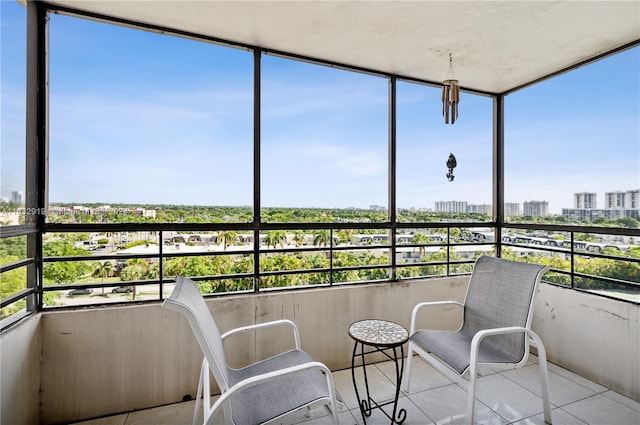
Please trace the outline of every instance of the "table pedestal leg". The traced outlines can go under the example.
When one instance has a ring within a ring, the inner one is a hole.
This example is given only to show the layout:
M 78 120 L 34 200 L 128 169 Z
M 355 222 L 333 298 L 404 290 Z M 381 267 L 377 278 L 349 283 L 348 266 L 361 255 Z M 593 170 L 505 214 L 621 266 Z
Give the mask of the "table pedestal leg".
M 363 419 L 363 423 L 366 425 L 366 417 L 370 417 L 372 409 L 377 408 L 381 410 L 391 421 L 391 425 L 400 425 L 405 421 L 407 414 L 405 409 L 398 410 L 397 408 L 404 365 L 404 354 L 403 347 L 400 345 L 400 358 L 398 358 L 397 347 L 393 347 L 393 358 L 386 353 L 380 348 L 376 348 L 376 352 L 382 352 L 394 361 L 396 376 L 396 390 L 394 400 L 380 404 L 373 400 L 370 395 L 368 380 L 366 369 L 365 355 L 364 344 L 361 343 L 360 355 L 362 360 L 362 366 L 365 384 L 366 398 L 361 399 L 359 393 L 355 375 L 355 360 L 358 354 L 357 353 L 358 342 L 356 340 L 352 355 L 352 365 L 351 367 L 353 383 L 359 408 Z M 393 412 L 391 416 L 382 408 L 389 404 L 393 404 Z

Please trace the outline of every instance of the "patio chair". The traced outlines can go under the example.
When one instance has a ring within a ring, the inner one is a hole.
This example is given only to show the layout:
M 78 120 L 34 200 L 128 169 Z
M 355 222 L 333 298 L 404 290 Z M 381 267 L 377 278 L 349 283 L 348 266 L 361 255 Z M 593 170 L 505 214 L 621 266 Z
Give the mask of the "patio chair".
M 537 347 L 542 397 L 545 422 L 551 424 L 546 356 L 543 344 L 539 337 L 530 329 L 533 309 L 533 301 L 537 285 L 549 267 L 507 260 L 482 255 L 475 263 L 464 302 L 448 301 L 422 302 L 414 306 L 411 319 L 406 382 L 406 390 L 409 392 L 412 362 L 415 353 L 450 378 L 468 387 L 466 416 L 468 424 L 475 424 L 475 405 L 476 377 L 479 367 L 488 366 L 493 369 L 514 368 L 520 367 L 526 363 L 530 346 Z M 454 305 L 462 308 L 463 322 L 458 331 L 450 331 L 417 329 L 418 314 L 424 307 Z
M 245 425 L 287 423 L 314 407 L 325 406 L 329 412 L 334 424 L 338 424 L 336 393 L 331 372 L 324 364 L 314 361 L 309 354 L 301 351 L 298 330 L 295 324 L 287 319 L 241 327 L 221 335 L 197 286 L 192 280 L 177 275 L 175 290 L 163 303 L 163 307 L 183 314 L 187 319 L 204 354 L 200 375 L 193 421 L 194 425 L 198 421 L 200 400 L 204 392 L 203 423 L 210 424 L 221 419 L 218 415 L 222 407 L 226 424 Z M 228 336 L 272 326 L 284 326 L 292 329 L 296 348 L 239 369 L 230 368 L 226 363 L 223 342 Z M 221 394 L 214 404 L 210 406 L 210 371 L 220 388 Z

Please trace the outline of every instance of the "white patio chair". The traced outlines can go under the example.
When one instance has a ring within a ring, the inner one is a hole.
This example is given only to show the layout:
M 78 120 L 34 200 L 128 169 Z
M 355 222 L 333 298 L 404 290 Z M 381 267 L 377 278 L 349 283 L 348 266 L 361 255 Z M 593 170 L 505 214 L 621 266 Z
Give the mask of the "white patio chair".
M 186 317 L 204 354 L 198 387 L 193 423 L 197 424 L 200 400 L 204 392 L 203 424 L 212 424 L 222 407 L 226 424 L 245 425 L 286 423 L 299 417 L 304 410 L 325 405 L 334 423 L 338 424 L 336 393 L 331 372 L 324 364 L 314 361 L 309 354 L 301 351 L 298 330 L 295 324 L 287 319 L 238 328 L 221 335 L 197 286 L 192 280 L 177 276 L 175 288 L 171 296 L 164 301 L 163 307 L 180 313 Z M 296 348 L 239 369 L 228 367 L 222 342 L 230 335 L 272 326 L 287 326 L 293 331 Z M 210 370 L 222 392 L 214 404 L 210 406 Z
M 550 411 L 546 354 L 541 339 L 530 329 L 533 309 L 533 301 L 537 286 L 548 267 L 490 257 L 482 256 L 475 263 L 464 302 L 448 301 L 425 302 L 417 304 L 412 311 L 406 381 L 406 390 L 409 391 L 413 356 L 416 352 L 427 362 L 455 381 L 467 385 L 468 393 L 466 416 L 468 424 L 475 424 L 475 403 L 476 377 L 479 367 L 488 366 L 494 369 L 521 367 L 527 361 L 530 345 L 537 348 L 544 415 L 545 422 L 552 424 Z M 463 324 L 457 331 L 448 331 L 416 329 L 419 311 L 428 306 L 456 305 L 463 308 Z

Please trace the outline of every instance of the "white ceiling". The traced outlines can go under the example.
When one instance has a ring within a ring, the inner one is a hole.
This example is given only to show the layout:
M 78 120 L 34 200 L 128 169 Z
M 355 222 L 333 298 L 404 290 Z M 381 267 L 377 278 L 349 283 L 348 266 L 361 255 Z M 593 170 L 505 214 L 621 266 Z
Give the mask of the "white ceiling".
M 453 58 L 455 76 L 463 87 L 494 93 L 504 92 L 640 39 L 640 1 L 338 1 L 95 1 L 52 0 L 51 3 L 96 13 L 218 38 L 245 44 L 438 83 L 447 77 L 450 52 Z

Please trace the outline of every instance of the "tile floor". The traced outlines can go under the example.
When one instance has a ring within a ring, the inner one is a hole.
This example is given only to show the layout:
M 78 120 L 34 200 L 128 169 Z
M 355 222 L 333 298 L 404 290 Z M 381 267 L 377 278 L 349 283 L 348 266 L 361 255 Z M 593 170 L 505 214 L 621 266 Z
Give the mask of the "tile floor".
M 640 425 L 640 403 L 553 364 L 549 363 L 549 382 L 553 424 L 564 425 Z M 477 422 L 483 424 L 512 424 L 523 425 L 544 424 L 538 374 L 537 358 L 532 355 L 529 364 L 520 369 L 497 373 L 486 373 L 478 380 L 476 410 Z M 466 391 L 427 364 L 416 357 L 411 378 L 411 391 L 407 394 L 401 392 L 399 407 L 405 409 L 407 413 L 405 425 L 445 424 L 465 424 Z M 85 425 L 172 425 L 191 424 L 194 402 L 186 402 L 141 411 L 137 411 L 79 423 Z M 351 370 L 333 371 L 336 388 L 345 405 L 339 415 L 340 423 L 346 425 L 363 424 L 352 383 Z M 378 400 L 392 399 L 395 390 L 393 362 L 384 362 L 366 367 L 373 399 Z M 301 421 L 300 425 L 328 425 L 332 422 L 322 409 L 311 412 L 311 416 Z M 379 410 L 374 410 L 366 423 L 371 425 L 386 424 L 390 422 Z

